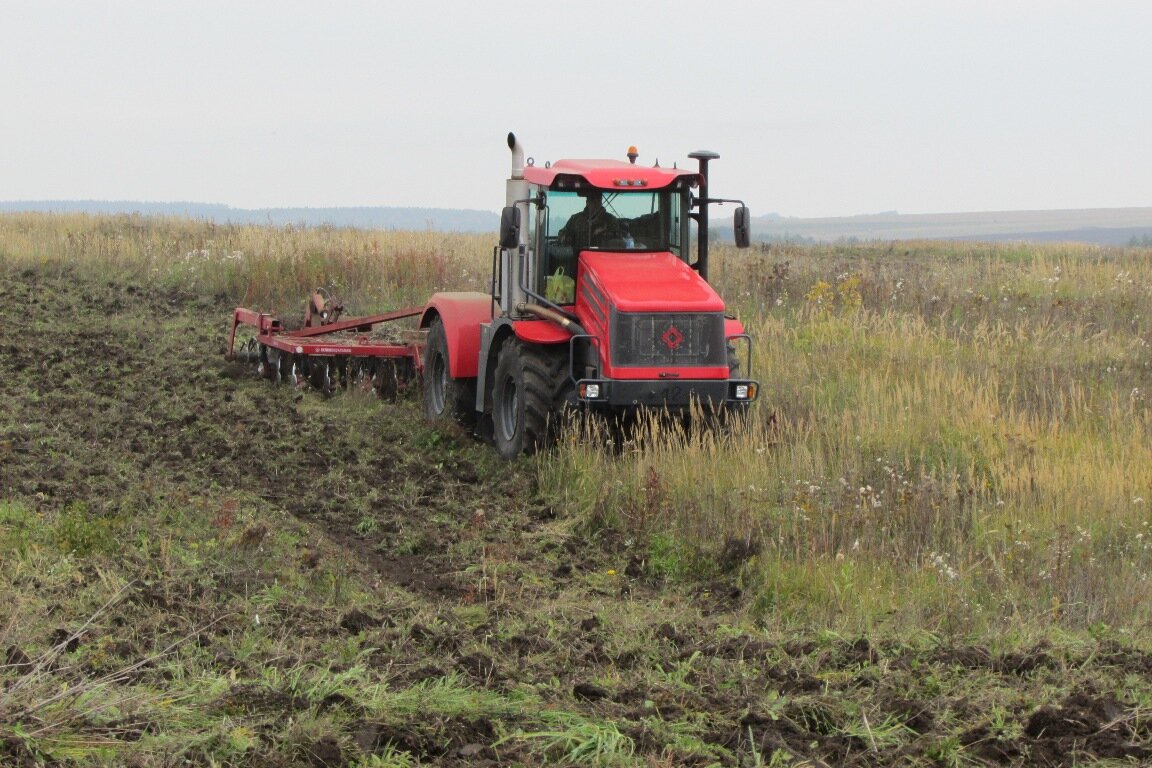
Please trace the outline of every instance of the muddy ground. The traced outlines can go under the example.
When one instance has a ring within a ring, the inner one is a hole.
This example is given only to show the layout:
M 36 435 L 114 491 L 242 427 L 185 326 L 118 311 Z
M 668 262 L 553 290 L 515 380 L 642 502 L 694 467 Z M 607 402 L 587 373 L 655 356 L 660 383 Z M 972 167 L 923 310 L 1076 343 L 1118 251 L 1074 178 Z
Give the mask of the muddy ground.
M 390 404 L 272 386 L 221 355 L 231 300 L 126 280 L 105 280 L 55 266 L 5 274 L 0 312 L 0 499 L 23 503 L 49 516 L 71 510 L 124 523 L 136 508 L 177 508 L 206 516 L 251 566 L 205 575 L 195 586 L 166 584 L 153 563 L 139 562 L 134 596 L 119 609 L 121 622 L 164 621 L 207 628 L 196 639 L 223 671 L 241 669 L 240 682 L 207 704 L 224 714 L 252 717 L 263 748 L 249 752 L 244 765 L 354 765 L 370 756 L 406 752 L 421 765 L 530 765 L 580 759 L 548 739 L 508 736 L 546 731 L 539 712 L 511 705 L 456 713 L 435 706 L 395 719 L 371 713 L 346 691 L 325 702 L 330 732 L 287 746 L 283 732 L 316 702 L 242 682 L 245 664 L 233 646 L 240 619 L 211 615 L 215 594 L 241 601 L 260 586 L 259 550 L 279 514 L 298 519 L 307 531 L 293 550 L 299 571 L 341 572 L 378 599 L 353 608 L 333 602 L 280 619 L 302 649 L 318 654 L 335 639 L 360 638 L 377 678 L 398 692 L 447 678 L 510 703 L 527 690 L 551 710 L 612 727 L 631 744 L 603 764 L 686 765 L 1071 765 L 1152 763 L 1152 728 L 1137 694 L 1152 677 L 1152 657 L 1107 640 L 1004 650 L 941 639 L 843 638 L 818 631 L 789 636 L 767 623 L 752 629 L 743 616 L 748 598 L 735 583 L 666 585 L 651 577 L 619 540 L 587 535 L 572 511 L 558 508 L 536 492 L 532 462 L 502 463 L 462 431 L 425 428 L 414 396 Z M 56 594 L 58 612 L 45 624 L 7 633 L 5 682 L 76 623 Z M 33 764 L 16 742 L 0 747 L 0 762 Z M 318 657 L 263 660 L 264 665 L 330 664 Z M 207 748 L 180 755 L 187 764 L 208 764 Z M 119 647 L 121 664 L 146 649 Z M 142 724 L 137 737 L 164 725 Z M 95 644 L 100 631 L 75 641 Z

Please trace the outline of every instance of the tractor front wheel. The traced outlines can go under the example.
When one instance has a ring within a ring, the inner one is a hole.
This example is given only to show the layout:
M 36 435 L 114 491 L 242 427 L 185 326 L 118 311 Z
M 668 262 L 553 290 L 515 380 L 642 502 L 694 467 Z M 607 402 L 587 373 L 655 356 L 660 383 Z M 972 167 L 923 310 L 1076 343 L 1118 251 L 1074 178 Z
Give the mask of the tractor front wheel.
M 567 347 L 541 347 L 510 339 L 501 348 L 496 365 L 492 394 L 493 439 L 496 450 L 503 458 L 508 459 L 546 449 L 554 442 L 568 397 Z

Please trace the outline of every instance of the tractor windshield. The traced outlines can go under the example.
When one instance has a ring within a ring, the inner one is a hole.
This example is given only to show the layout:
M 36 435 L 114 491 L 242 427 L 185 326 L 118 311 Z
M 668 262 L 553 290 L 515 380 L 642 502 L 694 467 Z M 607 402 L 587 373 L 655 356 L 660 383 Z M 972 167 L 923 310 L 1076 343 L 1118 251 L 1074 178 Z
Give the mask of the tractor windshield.
M 669 189 L 653 191 L 624 191 L 591 189 L 578 191 L 551 191 L 548 195 L 548 227 L 546 235 L 549 243 L 571 248 L 574 253 L 587 249 L 620 250 L 670 251 L 682 257 L 684 232 L 683 228 L 682 193 Z

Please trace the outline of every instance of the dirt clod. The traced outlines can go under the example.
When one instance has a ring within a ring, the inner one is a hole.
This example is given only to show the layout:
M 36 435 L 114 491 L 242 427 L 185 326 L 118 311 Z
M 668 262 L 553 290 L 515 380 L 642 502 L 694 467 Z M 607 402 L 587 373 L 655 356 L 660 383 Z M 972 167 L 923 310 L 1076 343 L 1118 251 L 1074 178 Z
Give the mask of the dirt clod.
M 384 620 L 373 617 L 366 613 L 358 609 L 354 609 L 342 617 L 340 621 L 340 627 L 352 634 L 356 634 L 382 625 Z
M 316 768 L 336 768 L 343 765 L 343 755 L 339 744 L 333 736 L 324 736 L 317 740 L 308 748 L 308 755 L 309 763 Z
M 611 694 L 608 690 L 600 686 L 591 683 L 583 682 L 576 684 L 573 688 L 573 696 L 578 699 L 586 701 L 598 701 L 609 698 Z

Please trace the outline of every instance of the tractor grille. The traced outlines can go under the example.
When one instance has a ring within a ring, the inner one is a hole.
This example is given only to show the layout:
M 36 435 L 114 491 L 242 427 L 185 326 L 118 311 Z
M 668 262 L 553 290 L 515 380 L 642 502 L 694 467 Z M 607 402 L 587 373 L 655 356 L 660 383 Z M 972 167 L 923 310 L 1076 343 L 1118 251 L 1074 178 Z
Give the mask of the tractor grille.
M 613 313 L 612 360 L 615 365 L 646 367 L 672 367 L 726 366 L 727 360 L 724 332 L 724 319 L 721 313 Z

